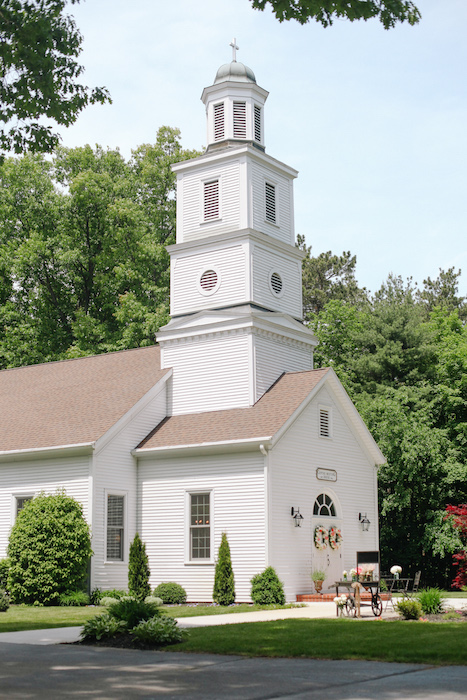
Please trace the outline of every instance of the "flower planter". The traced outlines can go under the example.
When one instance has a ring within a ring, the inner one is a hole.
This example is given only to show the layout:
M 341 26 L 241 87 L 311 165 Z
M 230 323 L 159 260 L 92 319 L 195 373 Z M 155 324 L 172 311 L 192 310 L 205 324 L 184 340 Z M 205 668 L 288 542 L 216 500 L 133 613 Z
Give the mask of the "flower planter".
M 324 582 L 321 580 L 313 581 L 316 592 L 316 593 L 321 594 L 321 592 L 323 585 Z

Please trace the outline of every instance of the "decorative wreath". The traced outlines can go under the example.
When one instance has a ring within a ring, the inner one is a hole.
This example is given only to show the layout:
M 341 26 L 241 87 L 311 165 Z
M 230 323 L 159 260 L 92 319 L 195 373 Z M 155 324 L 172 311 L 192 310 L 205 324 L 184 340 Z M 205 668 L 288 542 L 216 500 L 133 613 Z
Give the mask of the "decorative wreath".
M 332 550 L 337 550 L 340 545 L 343 540 L 342 534 L 340 529 L 332 526 L 329 530 L 329 544 Z
M 314 534 L 314 545 L 318 550 L 322 550 L 326 549 L 329 539 L 328 530 L 324 527 L 320 525 L 315 527 Z

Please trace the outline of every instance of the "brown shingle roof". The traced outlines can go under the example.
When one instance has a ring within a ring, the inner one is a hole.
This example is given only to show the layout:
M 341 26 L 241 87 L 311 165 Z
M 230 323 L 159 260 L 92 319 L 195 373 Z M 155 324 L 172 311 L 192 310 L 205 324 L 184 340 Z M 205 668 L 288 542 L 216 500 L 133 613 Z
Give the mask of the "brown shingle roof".
M 142 441 L 138 447 L 148 449 L 192 445 L 259 438 L 273 436 L 307 397 L 328 371 L 328 368 L 308 371 L 283 374 L 253 407 L 172 416 L 165 419 Z
M 100 437 L 113 425 L 169 371 L 160 369 L 160 347 L 152 346 L 143 348 L 1 371 L 0 377 L 0 452 L 4 451 L 50 447 L 93 442 Z

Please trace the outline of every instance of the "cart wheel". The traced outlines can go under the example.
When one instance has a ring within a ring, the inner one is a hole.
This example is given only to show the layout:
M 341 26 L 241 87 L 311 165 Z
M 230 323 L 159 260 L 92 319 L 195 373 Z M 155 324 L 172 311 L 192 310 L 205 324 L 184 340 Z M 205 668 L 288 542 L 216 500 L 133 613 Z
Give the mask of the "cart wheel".
M 374 616 L 381 616 L 383 608 L 382 601 L 378 594 L 372 602 L 372 609 Z
M 348 597 L 347 600 L 346 605 L 344 609 L 345 614 L 349 617 L 356 617 L 356 607 L 354 599 L 352 597 Z

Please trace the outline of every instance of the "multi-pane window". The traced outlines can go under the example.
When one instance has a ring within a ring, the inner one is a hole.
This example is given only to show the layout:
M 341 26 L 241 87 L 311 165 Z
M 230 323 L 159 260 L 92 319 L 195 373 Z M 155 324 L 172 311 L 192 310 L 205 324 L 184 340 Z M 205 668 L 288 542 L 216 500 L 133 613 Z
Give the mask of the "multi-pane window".
M 219 218 L 219 180 L 217 179 L 204 183 L 204 221 L 210 221 Z
M 329 516 L 336 517 L 336 510 L 333 502 L 330 496 L 326 494 L 322 493 L 316 499 L 314 504 L 313 515 L 322 516 Z
M 107 539 L 106 556 L 107 560 L 119 561 L 123 561 L 124 531 L 124 496 L 108 494 L 107 499 Z
M 255 104 L 254 109 L 254 137 L 256 142 L 261 142 L 261 108 Z
M 246 137 L 246 102 L 233 102 L 233 134 L 234 138 L 245 139 Z
M 319 408 L 319 433 L 321 437 L 331 438 L 331 419 L 330 410 L 325 408 Z
M 210 559 L 211 554 L 210 531 L 210 493 L 190 494 L 190 559 L 194 560 L 205 559 Z
M 265 215 L 266 221 L 276 223 L 276 190 L 275 185 L 267 182 L 265 184 Z
M 224 137 L 224 103 L 220 103 L 215 105 L 214 106 L 214 137 L 215 141 L 222 140 Z
M 20 512 L 28 501 L 32 500 L 33 496 L 24 496 L 20 497 L 16 497 L 16 518 Z

